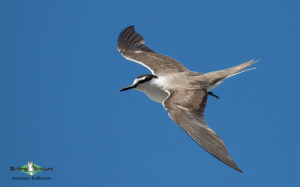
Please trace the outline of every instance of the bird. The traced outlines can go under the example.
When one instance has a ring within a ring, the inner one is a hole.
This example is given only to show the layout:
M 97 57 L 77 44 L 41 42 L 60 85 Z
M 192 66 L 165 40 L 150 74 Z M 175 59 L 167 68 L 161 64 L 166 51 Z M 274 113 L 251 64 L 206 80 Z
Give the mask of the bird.
M 28 161 L 28 171 L 31 176 L 33 175 L 35 171 L 34 170 L 34 165 L 32 161 Z
M 233 67 L 222 70 L 215 71 L 207 73 L 202 73 L 191 71 L 185 67 L 180 63 L 172 58 L 158 53 L 147 47 L 144 39 L 140 34 L 135 31 L 135 26 L 131 25 L 121 31 L 118 37 L 118 50 L 125 59 L 135 62 L 147 68 L 152 73 L 142 75 L 135 78 L 132 84 L 119 90 L 119 92 L 134 89 L 143 92 L 152 100 L 156 102 L 161 103 L 168 113 L 169 117 L 177 124 L 197 143 L 205 150 L 217 159 L 234 169 L 242 173 L 242 171 L 230 156 L 224 143 L 215 131 L 209 128 L 204 117 L 204 112 L 209 95 L 219 98 L 210 91 L 220 84 L 226 79 L 238 74 L 255 68 L 244 69 L 259 61 L 252 60 Z

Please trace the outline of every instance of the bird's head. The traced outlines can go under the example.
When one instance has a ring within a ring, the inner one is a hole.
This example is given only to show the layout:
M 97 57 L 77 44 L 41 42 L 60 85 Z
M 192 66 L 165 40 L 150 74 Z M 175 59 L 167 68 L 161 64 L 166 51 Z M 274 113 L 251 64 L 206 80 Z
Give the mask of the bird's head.
M 136 89 L 141 86 L 148 83 L 154 78 L 159 78 L 155 75 L 149 74 L 144 74 L 146 75 L 142 75 L 136 78 L 131 85 L 128 86 L 119 90 L 119 92 L 124 91 L 131 89 Z

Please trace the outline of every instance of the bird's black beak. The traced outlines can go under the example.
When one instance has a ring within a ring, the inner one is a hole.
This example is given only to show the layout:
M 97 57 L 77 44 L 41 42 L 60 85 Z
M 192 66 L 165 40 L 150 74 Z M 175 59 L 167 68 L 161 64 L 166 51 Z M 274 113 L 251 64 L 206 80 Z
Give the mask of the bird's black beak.
M 124 91 L 135 88 L 137 86 L 135 85 L 132 85 L 128 86 L 119 90 L 119 92 Z

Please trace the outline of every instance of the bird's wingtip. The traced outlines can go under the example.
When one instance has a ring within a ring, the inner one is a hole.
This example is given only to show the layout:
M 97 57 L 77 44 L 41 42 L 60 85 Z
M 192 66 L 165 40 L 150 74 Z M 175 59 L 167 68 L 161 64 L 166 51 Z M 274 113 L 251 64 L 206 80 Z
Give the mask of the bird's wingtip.
M 240 169 L 238 168 L 234 168 L 241 173 L 242 173 L 244 172 Z
M 132 29 L 135 30 L 135 25 L 131 25 L 129 26 L 124 29 L 123 30 L 123 31 Z

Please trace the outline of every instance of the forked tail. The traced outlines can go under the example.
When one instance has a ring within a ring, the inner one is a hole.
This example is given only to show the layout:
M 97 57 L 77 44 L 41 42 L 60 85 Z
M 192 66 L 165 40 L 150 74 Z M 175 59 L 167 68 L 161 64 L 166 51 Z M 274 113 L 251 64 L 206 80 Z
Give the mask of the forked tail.
M 231 68 L 230 68 L 223 70 L 225 73 L 225 75 L 228 75 L 224 78 L 228 78 L 233 76 L 244 72 L 247 71 L 252 70 L 257 68 L 253 67 L 255 68 L 244 69 L 251 65 L 258 62 L 260 60 L 251 60 L 249 61 L 244 63 Z
M 225 80 L 225 79 L 241 73 L 251 70 L 255 69 L 257 68 L 254 68 L 244 69 L 251 65 L 258 62 L 258 60 L 251 60 L 247 62 L 241 64 L 224 70 L 216 71 L 204 74 L 204 75 L 207 79 L 209 83 L 208 88 L 208 90 L 210 90 L 214 88 Z

